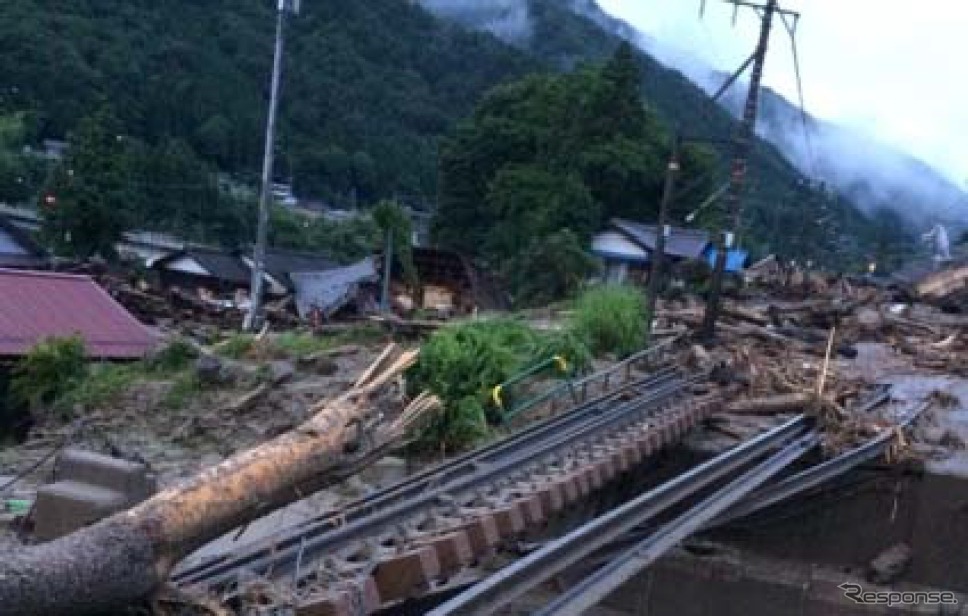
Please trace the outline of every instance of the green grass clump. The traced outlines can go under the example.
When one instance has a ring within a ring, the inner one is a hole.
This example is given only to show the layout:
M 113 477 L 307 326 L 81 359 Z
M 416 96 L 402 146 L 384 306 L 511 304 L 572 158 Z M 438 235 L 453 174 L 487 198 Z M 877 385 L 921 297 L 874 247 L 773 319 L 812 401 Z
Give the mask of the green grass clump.
M 271 340 L 271 345 L 275 355 L 297 357 L 309 355 L 332 347 L 334 343 L 332 337 L 320 337 L 309 333 L 285 332 Z
M 80 379 L 67 391 L 52 404 L 54 408 L 64 414 L 70 414 L 75 407 L 89 408 L 96 408 L 105 404 L 129 389 L 143 377 L 142 366 L 135 364 L 124 365 L 116 364 L 99 364 L 90 367 L 85 378 Z
M 256 338 L 253 334 L 238 333 L 231 336 L 216 345 L 217 353 L 222 356 L 237 360 L 241 359 L 250 353 L 253 349 L 256 343 Z
M 55 402 L 84 381 L 87 374 L 87 367 L 84 341 L 78 336 L 66 338 L 52 338 L 38 344 L 16 363 L 10 385 L 10 391 L 15 404 L 20 404 L 33 411 L 51 407 Z
M 186 371 L 177 375 L 172 384 L 160 402 L 161 407 L 170 410 L 179 410 L 188 406 L 189 402 L 203 391 L 204 386 L 194 371 Z
M 258 341 L 254 335 L 244 333 L 234 334 L 215 345 L 215 351 L 220 355 L 231 359 L 259 361 L 302 357 L 345 344 L 366 344 L 376 342 L 387 336 L 379 325 L 364 324 L 333 334 L 320 335 L 304 331 L 291 331 L 268 336 Z
M 498 419 L 490 397 L 493 388 L 530 367 L 555 355 L 565 356 L 571 366 L 582 369 L 591 357 L 578 338 L 568 334 L 537 332 L 521 322 L 510 319 L 490 319 L 449 326 L 435 333 L 421 349 L 419 361 L 408 373 L 408 384 L 413 392 L 427 390 L 437 395 L 444 402 L 444 410 L 436 416 L 415 435 L 414 449 L 425 452 L 453 452 L 471 447 L 492 434 L 491 420 Z
M 91 409 L 103 406 L 132 388 L 136 384 L 150 379 L 169 378 L 184 379 L 191 370 L 192 363 L 198 354 L 195 348 L 183 340 L 176 340 L 144 360 L 130 363 L 89 363 L 85 357 L 83 340 L 76 338 L 54 339 L 42 342 L 17 363 L 10 387 L 13 404 L 27 408 L 33 412 L 52 411 L 63 417 L 69 417 L 75 408 Z
M 614 354 L 620 357 L 627 356 L 644 347 L 646 340 L 646 318 L 643 295 L 640 291 L 630 287 L 614 285 L 608 285 L 593 288 L 585 292 L 578 298 L 569 328 L 578 337 L 596 354 Z
M 187 369 L 199 355 L 199 351 L 185 340 L 176 339 L 152 356 L 140 363 L 140 367 L 146 372 L 162 374 L 171 374 Z

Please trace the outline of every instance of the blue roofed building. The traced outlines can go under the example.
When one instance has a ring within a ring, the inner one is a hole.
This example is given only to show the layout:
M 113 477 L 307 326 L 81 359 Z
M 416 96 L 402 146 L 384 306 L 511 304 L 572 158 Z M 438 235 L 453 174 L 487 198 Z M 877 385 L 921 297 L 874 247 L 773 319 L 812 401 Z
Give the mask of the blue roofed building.
M 605 279 L 611 282 L 645 282 L 651 267 L 652 255 L 656 248 L 657 226 L 614 217 L 609 223 L 608 228 L 595 236 L 592 243 L 592 253 L 601 260 Z M 716 250 L 706 230 L 668 227 L 664 252 L 669 262 L 674 264 L 689 261 L 699 261 L 714 264 Z M 735 249 L 729 251 L 727 258 L 727 272 L 741 272 L 747 258 L 746 251 Z

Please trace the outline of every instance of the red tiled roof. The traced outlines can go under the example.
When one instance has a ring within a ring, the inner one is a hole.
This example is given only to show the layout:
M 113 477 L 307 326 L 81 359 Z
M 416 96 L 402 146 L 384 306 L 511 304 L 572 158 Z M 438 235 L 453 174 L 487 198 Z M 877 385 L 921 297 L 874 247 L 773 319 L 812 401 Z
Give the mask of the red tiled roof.
M 8 270 L 0 269 L 0 356 L 20 356 L 45 338 L 79 335 L 84 339 L 88 356 L 109 359 L 142 358 L 156 343 L 150 331 L 138 321 L 91 279 L 85 276 Z

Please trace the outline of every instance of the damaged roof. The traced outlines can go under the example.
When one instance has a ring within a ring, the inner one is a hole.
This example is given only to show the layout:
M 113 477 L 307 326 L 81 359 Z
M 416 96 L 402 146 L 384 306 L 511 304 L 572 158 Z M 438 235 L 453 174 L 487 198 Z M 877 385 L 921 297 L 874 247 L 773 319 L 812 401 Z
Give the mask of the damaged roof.
M 89 277 L 56 273 L 20 271 L 0 269 L 0 356 L 22 356 L 38 343 L 48 338 L 78 335 L 84 339 L 89 357 L 108 359 L 133 359 L 142 357 L 155 346 L 156 341 L 152 333 Z
M 705 231 L 672 227 L 670 236 L 666 240 L 664 252 L 669 255 L 687 259 L 700 259 L 710 242 L 709 234 Z M 655 225 L 647 225 L 620 218 L 615 218 L 610 221 L 611 226 L 634 242 L 650 252 L 655 250 L 657 233 Z
M 204 247 L 192 246 L 157 261 L 153 267 L 161 269 L 170 269 L 176 271 L 182 271 L 181 267 L 183 260 L 187 259 L 192 261 L 199 266 L 211 277 L 221 281 L 243 285 L 250 283 L 250 271 L 244 262 L 237 256 L 217 249 Z
M 318 310 L 327 318 L 352 301 L 362 284 L 378 282 L 379 278 L 373 258 L 366 258 L 355 264 L 322 272 L 295 272 L 290 274 L 296 289 L 296 303 L 298 312 L 302 318 L 307 318 L 314 310 Z
M 266 251 L 265 264 L 266 272 L 276 280 L 293 291 L 294 287 L 291 275 L 295 273 L 322 272 L 340 267 L 337 263 L 323 255 L 275 249 Z M 251 264 L 251 255 L 246 257 Z

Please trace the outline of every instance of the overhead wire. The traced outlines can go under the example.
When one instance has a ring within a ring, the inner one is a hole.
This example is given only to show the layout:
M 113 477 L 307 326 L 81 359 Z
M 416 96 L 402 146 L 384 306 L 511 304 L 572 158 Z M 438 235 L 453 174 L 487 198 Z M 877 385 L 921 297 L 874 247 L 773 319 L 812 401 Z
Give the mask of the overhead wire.
M 790 37 L 793 64 L 795 76 L 801 122 L 803 130 L 804 140 L 810 167 L 815 179 L 819 176 L 816 154 L 810 136 L 809 121 L 806 113 L 805 102 L 799 58 L 799 54 L 796 35 L 799 16 L 794 16 L 792 25 L 785 14 L 780 12 L 781 19 Z

